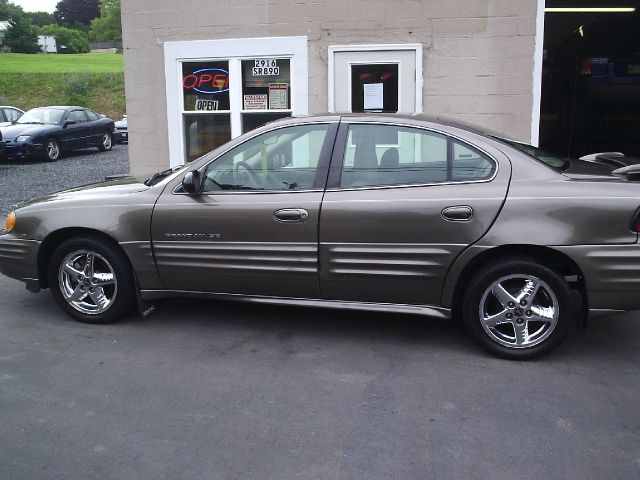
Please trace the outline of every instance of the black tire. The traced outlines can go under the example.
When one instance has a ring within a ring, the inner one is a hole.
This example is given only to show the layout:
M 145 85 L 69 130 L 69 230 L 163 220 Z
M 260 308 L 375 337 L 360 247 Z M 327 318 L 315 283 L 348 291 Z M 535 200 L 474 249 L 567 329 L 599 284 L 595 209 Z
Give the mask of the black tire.
M 54 162 L 62 158 L 62 150 L 60 142 L 54 138 L 48 138 L 44 144 L 44 157 L 46 161 Z
M 463 302 L 463 319 L 468 330 L 477 341 L 490 352 L 500 357 L 515 360 L 526 360 L 543 356 L 555 348 L 562 342 L 575 315 L 570 289 L 563 277 L 551 269 L 528 258 L 512 258 L 490 265 L 472 277 L 465 291 Z M 532 297 L 527 297 L 525 292 L 534 293 Z M 516 303 L 521 296 L 523 304 Z M 533 285 L 538 285 L 537 291 Z
M 101 151 L 108 151 L 112 149 L 114 141 L 113 136 L 111 132 L 105 131 L 101 136 L 98 145 L 98 149 Z
M 72 237 L 57 247 L 50 259 L 48 267 L 48 279 L 54 298 L 63 310 L 76 320 L 85 323 L 102 324 L 115 322 L 127 315 L 135 304 L 135 285 L 130 265 L 116 246 L 107 241 L 92 237 Z M 87 263 L 91 264 L 91 270 L 87 269 Z M 93 254 L 90 262 L 88 253 Z M 62 268 L 66 263 L 70 268 Z M 77 293 L 79 297 L 73 297 Z

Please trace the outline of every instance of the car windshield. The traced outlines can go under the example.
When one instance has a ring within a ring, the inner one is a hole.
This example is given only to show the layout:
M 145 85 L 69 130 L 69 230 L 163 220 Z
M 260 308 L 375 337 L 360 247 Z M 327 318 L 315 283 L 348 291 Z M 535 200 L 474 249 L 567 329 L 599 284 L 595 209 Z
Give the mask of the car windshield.
M 18 119 L 16 123 L 21 124 L 50 124 L 54 125 L 60 123 L 65 111 L 64 109 L 46 108 L 37 108 L 28 111 L 23 116 Z
M 494 138 L 513 147 L 530 156 L 531 156 L 547 165 L 559 170 L 566 170 L 570 165 L 569 161 L 533 146 L 495 136 L 491 136 Z

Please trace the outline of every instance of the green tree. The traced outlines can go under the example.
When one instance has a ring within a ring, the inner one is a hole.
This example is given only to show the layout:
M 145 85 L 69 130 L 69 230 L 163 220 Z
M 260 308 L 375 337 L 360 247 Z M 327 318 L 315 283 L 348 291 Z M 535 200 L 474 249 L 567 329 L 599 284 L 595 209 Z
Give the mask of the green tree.
M 121 4 L 120 0 L 100 0 L 100 16 L 91 21 L 90 39 L 97 42 L 122 39 L 121 12 Z
M 38 43 L 36 27 L 33 26 L 30 19 L 22 14 L 18 15 L 13 15 L 9 22 L 9 26 L 6 31 L 2 40 L 4 45 L 10 49 L 13 53 L 38 53 L 40 50 Z
M 92 20 L 100 15 L 99 4 L 99 0 L 60 0 L 57 4 L 53 15 L 54 15 L 57 24 L 63 26 L 72 26 L 77 23 L 83 24 L 88 26 Z
M 66 47 L 64 51 L 66 53 L 88 53 L 90 50 L 90 45 L 87 37 L 83 32 L 73 29 L 53 24 L 43 26 L 39 29 L 39 33 L 42 35 L 54 36 L 59 50 L 62 46 Z
M 39 12 L 27 12 L 26 15 L 30 17 L 34 25 L 41 27 L 45 25 L 51 24 L 55 22 L 53 15 L 47 12 L 41 11 Z

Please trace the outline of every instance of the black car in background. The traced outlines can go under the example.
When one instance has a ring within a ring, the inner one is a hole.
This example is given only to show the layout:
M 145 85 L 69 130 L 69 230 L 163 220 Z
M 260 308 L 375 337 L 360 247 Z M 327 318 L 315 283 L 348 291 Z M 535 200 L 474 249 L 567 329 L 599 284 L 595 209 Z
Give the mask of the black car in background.
M 5 150 L 0 156 L 11 158 L 42 158 L 49 161 L 56 161 L 67 151 L 84 148 L 95 147 L 102 151 L 110 150 L 113 144 L 114 126 L 113 120 L 99 115 L 91 110 L 76 106 L 52 106 L 35 108 L 28 111 L 14 123 L 8 126 L 0 127 L 0 133 L 5 142 Z

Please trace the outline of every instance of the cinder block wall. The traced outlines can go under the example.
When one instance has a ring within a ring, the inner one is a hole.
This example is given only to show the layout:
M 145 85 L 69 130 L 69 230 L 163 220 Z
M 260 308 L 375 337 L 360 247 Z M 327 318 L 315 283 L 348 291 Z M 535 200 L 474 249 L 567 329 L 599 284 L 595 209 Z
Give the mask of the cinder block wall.
M 482 125 L 523 141 L 529 141 L 533 103 L 533 75 L 537 4 L 536 0 L 326 0 L 319 1 L 287 0 L 181 0 L 122 0 L 122 11 L 126 96 L 130 128 L 130 157 L 132 174 L 142 176 L 169 166 L 168 152 L 163 43 L 169 41 L 221 39 L 277 36 L 307 36 L 309 41 L 309 108 L 311 113 L 327 112 L 328 106 L 328 49 L 329 45 L 396 43 L 421 43 L 423 47 L 423 104 L 425 113 L 447 116 Z

